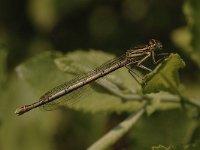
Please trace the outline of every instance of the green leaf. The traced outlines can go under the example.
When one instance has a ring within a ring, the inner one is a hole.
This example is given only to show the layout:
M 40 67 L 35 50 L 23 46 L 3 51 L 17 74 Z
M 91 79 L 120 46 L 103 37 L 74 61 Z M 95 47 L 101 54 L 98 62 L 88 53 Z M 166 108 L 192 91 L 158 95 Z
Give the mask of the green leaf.
M 45 52 L 29 60 L 18 66 L 17 66 L 16 70 L 18 74 L 19 77 L 27 82 L 30 86 L 36 95 L 39 96 L 43 94 L 46 90 L 50 90 L 50 88 L 62 83 L 61 80 L 63 80 L 64 82 L 65 74 L 61 74 L 63 73 L 59 71 L 54 63 L 54 59 L 62 55 L 59 53 Z
M 85 111 L 96 112 L 102 111 L 106 112 L 110 112 L 117 111 L 115 112 L 129 111 L 133 111 L 140 107 L 143 103 L 137 101 L 138 96 L 136 93 L 138 87 L 136 83 L 129 74 L 125 68 L 122 68 L 107 76 L 102 79 L 96 81 L 92 84 L 86 88 L 82 88 L 84 89 L 77 93 L 81 94 L 80 98 L 75 99 L 82 100 L 75 104 L 77 105 L 67 106 L 76 109 L 80 109 Z M 90 50 L 89 52 L 85 52 L 81 50 L 76 50 L 75 52 L 67 54 L 66 56 L 56 59 L 55 62 L 60 70 L 68 74 L 72 74 L 75 78 L 77 75 L 85 73 L 89 71 L 93 68 L 93 69 L 100 66 L 104 63 L 114 58 L 114 56 L 100 51 Z M 121 99 L 126 99 L 128 98 L 133 101 L 125 102 Z
M 82 74 L 86 73 L 100 66 L 103 66 L 109 59 L 109 61 L 113 59 L 114 55 L 104 53 L 99 51 L 91 50 L 89 52 L 85 52 L 80 50 L 77 50 L 76 52 L 70 53 L 63 57 L 54 60 L 60 70 L 64 72 L 69 74 L 73 74 L 74 76 L 75 77 Z M 135 81 L 127 72 L 126 68 L 121 68 L 120 71 L 114 71 L 116 72 L 110 74 L 105 77 L 103 77 L 103 80 L 98 80 L 96 83 L 101 86 L 110 91 L 110 92 L 123 98 L 127 98 L 128 96 L 124 94 L 133 94 L 140 90 L 140 87 Z
M 91 50 L 88 53 L 77 49 L 77 51 L 70 53 L 66 55 L 62 55 L 58 53 L 47 52 L 33 58 L 24 63 L 17 67 L 17 71 L 18 75 L 30 85 L 31 89 L 35 92 L 39 99 L 40 96 L 46 92 L 59 85 L 77 77 L 77 74 L 81 74 L 91 69 L 88 68 L 96 68 L 96 66 L 99 66 L 104 62 L 113 58 L 113 55 L 108 54 L 103 52 Z M 65 102 L 65 99 L 69 97 L 72 98 L 72 103 L 74 97 L 80 101 L 72 105 L 63 104 L 65 107 L 89 112 L 131 112 L 136 110 L 141 107 L 145 103 L 138 101 L 138 97 L 137 93 L 138 87 L 136 83 L 125 68 L 117 70 L 111 75 L 114 77 L 108 77 L 102 82 L 96 82 L 90 86 L 86 88 L 72 92 L 72 95 L 63 96 L 59 101 Z M 128 97 L 132 97 L 132 101 L 122 101 L 122 96 L 124 100 L 127 97 L 123 95 L 128 95 Z M 118 93 L 118 95 L 108 90 L 113 88 Z M 104 87 L 105 83 L 110 86 L 111 87 Z M 28 103 L 33 103 L 33 101 Z
M 177 89 L 179 89 L 179 75 L 178 73 L 179 69 L 184 67 L 185 65 L 184 61 L 181 58 L 178 54 L 171 54 L 167 59 L 156 67 L 152 72 L 148 74 L 144 77 L 143 92 L 146 93 L 156 93 L 162 91 L 166 91 L 177 94 Z

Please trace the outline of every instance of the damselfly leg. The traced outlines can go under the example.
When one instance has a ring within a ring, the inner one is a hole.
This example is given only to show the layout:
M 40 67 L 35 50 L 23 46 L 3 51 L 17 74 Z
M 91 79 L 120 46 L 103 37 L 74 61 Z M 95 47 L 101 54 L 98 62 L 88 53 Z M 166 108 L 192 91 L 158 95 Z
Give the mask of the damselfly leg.
M 129 70 L 128 71 L 130 74 L 139 85 L 143 84 L 142 83 L 142 79 L 141 74 L 139 74 L 137 70 L 134 68 L 125 67 Z
M 169 55 L 168 53 L 164 53 L 156 54 L 155 53 L 153 50 L 152 52 L 150 52 L 144 57 L 142 59 L 131 63 L 126 66 L 126 67 L 128 70 L 128 71 L 138 84 L 142 84 L 144 83 L 143 79 L 144 78 L 140 76 L 143 74 L 139 74 L 138 69 L 137 71 L 137 67 L 150 72 L 153 70 L 147 67 L 142 64 L 143 63 L 149 58 L 152 57 L 153 61 L 154 64 L 158 64 L 160 62 L 164 59 Z M 156 61 L 155 56 L 165 56 L 161 58 L 157 60 Z M 135 63 L 137 64 L 133 67 L 130 66 L 132 65 L 130 64 Z
M 159 63 L 168 56 L 170 55 L 167 53 L 163 53 L 157 54 L 156 55 L 154 51 L 150 52 L 152 53 L 152 57 L 153 61 L 154 64 L 158 64 Z M 161 58 L 160 58 L 157 60 L 156 61 L 155 56 L 165 56 Z

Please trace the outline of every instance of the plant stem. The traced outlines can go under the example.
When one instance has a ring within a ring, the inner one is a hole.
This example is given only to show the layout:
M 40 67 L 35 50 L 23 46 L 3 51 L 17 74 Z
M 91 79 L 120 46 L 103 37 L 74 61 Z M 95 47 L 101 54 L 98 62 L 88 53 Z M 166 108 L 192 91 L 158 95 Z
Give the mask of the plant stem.
M 124 134 L 128 132 L 131 128 L 138 120 L 144 114 L 146 105 L 146 103 L 142 108 L 135 113 L 132 114 L 126 119 L 114 128 L 100 139 L 97 141 L 92 145 L 87 149 L 89 150 L 100 150 L 107 149 L 123 136 Z

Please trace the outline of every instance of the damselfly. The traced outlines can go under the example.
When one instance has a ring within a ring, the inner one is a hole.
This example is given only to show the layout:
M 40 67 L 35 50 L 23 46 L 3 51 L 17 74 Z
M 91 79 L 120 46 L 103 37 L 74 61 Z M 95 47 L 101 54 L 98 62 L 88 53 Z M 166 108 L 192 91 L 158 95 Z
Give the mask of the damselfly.
M 38 102 L 33 103 L 29 105 L 25 105 L 17 109 L 16 109 L 15 113 L 18 115 L 24 114 L 24 113 L 29 111 L 40 106 L 47 105 L 47 103 L 53 102 L 54 101 L 65 95 L 77 90 L 82 87 L 116 70 L 125 66 L 132 75 L 133 75 L 132 67 L 138 67 L 145 70 L 150 71 L 152 70 L 142 64 L 146 60 L 151 57 L 152 58 L 154 63 L 160 62 L 155 60 L 155 52 L 161 49 L 162 49 L 162 44 L 158 40 L 152 39 L 151 39 L 148 44 L 142 47 L 128 50 L 125 54 L 118 58 L 116 58 L 89 72 L 70 81 L 58 86 L 50 91 L 49 91 L 42 96 L 41 97 Z M 69 100 L 73 101 L 73 98 Z

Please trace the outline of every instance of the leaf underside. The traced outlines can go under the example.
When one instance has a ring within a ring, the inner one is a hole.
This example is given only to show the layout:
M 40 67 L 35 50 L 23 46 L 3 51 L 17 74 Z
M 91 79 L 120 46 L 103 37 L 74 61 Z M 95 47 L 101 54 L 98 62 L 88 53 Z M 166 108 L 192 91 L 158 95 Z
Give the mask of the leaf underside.
M 178 54 L 172 54 L 160 64 L 150 73 L 146 75 L 144 79 L 143 90 L 144 93 L 156 93 L 162 91 L 166 91 L 172 93 L 176 93 L 176 91 L 174 89 L 174 88 L 179 89 L 180 84 L 179 75 L 179 70 L 185 66 L 185 64 L 184 62 Z

